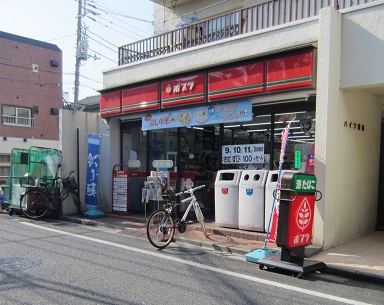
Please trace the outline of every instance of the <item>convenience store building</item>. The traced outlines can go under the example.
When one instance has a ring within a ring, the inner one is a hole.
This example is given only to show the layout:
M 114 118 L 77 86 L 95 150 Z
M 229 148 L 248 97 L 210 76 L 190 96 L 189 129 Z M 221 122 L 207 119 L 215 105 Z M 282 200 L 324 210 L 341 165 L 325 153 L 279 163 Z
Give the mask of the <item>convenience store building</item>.
M 101 116 L 108 121 L 110 128 L 110 164 L 131 164 L 128 209 L 135 212 L 144 211 L 140 192 L 149 173 L 155 170 L 153 160 L 173 160 L 173 166 L 169 168 L 171 185 L 177 189 L 182 187 L 188 177 L 198 184 L 206 184 L 208 188 L 201 198 L 206 205 L 213 206 L 215 175 L 219 169 L 234 168 L 277 169 L 280 150 L 281 132 L 288 122 L 293 120 L 284 167 L 304 171 L 308 156 L 314 155 L 315 165 L 314 170 L 323 198 L 317 203 L 315 212 L 314 243 L 328 249 L 383 226 L 384 220 L 380 183 L 381 169 L 380 155 L 382 109 L 384 78 L 379 68 L 384 63 L 382 57 L 374 50 L 378 40 L 383 39 L 379 24 L 374 22 L 384 13 L 384 5 L 380 2 L 340 11 L 332 7 L 322 8 L 316 16 L 265 30 L 241 35 L 217 42 L 127 64 L 105 71 L 100 110 Z M 300 151 L 302 157 L 300 169 L 294 166 L 294 151 Z M 249 153 L 256 147 L 261 150 L 257 153 Z

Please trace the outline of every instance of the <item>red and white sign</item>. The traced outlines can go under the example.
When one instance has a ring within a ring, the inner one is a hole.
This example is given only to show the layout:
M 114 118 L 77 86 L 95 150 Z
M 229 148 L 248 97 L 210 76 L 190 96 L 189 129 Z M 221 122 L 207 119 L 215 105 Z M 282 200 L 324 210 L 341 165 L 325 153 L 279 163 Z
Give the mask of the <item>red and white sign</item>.
M 114 166 L 112 176 L 112 211 L 118 214 L 128 214 L 128 179 L 129 173 L 128 166 L 123 164 L 119 164 Z M 119 169 L 115 169 L 119 167 L 121 168 Z M 125 169 L 121 169 L 122 168 L 127 168 Z
M 194 103 L 203 102 L 205 101 L 205 94 L 206 90 L 205 85 L 205 73 L 199 74 L 177 78 L 167 81 L 163 81 L 161 85 L 161 104 L 162 108 L 164 108 Z
M 303 246 L 310 244 L 312 240 L 312 229 L 313 225 L 314 213 L 315 196 L 300 195 L 296 197 L 296 200 L 293 195 L 290 200 L 294 200 L 290 205 L 289 213 L 288 230 L 287 239 L 286 243 L 288 248 L 292 248 L 296 247 Z

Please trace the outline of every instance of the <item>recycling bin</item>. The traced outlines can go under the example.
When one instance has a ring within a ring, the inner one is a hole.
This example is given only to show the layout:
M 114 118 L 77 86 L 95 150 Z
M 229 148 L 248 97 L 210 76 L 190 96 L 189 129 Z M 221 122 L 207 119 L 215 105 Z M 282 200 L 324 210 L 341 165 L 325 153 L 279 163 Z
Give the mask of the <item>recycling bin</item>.
M 235 170 L 222 170 L 218 171 L 215 182 L 215 222 L 218 226 L 232 228 L 239 228 L 239 184 L 242 170 Z
M 273 202 L 275 207 L 279 204 L 278 200 L 274 200 L 274 191 L 276 190 L 278 182 L 278 176 L 279 170 L 273 170 L 268 172 L 267 180 L 265 186 L 265 212 L 264 229 L 266 233 L 268 231 L 268 227 L 271 215 Z M 295 173 L 298 171 L 286 170 L 281 170 L 280 176 L 281 174 L 281 176 L 286 172 L 290 172 Z
M 265 184 L 267 180 L 268 172 L 267 170 L 244 170 L 241 175 L 239 186 L 239 229 L 246 230 L 264 232 L 265 210 Z

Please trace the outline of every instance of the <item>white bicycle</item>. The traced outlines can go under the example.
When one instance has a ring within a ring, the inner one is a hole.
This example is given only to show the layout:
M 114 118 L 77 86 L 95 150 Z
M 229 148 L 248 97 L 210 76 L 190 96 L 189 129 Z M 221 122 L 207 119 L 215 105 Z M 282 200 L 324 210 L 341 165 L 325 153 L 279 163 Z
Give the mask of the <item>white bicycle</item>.
M 204 188 L 206 185 L 201 185 L 197 187 L 188 189 L 182 192 L 174 194 L 176 196 L 180 196 L 184 194 L 189 194 L 190 196 L 180 201 L 180 203 L 176 203 L 172 202 L 169 194 L 162 195 L 166 202 L 162 209 L 154 211 L 149 218 L 147 224 L 147 236 L 150 243 L 157 248 L 164 248 L 170 244 L 173 238 L 176 227 L 180 233 L 184 233 L 186 231 L 187 225 L 186 219 L 191 208 L 193 207 L 196 217 L 200 224 L 204 235 L 207 236 L 205 226 L 204 217 L 199 204 L 194 194 L 194 191 Z M 181 219 L 179 219 L 175 210 L 175 207 L 185 202 L 190 202 L 186 210 Z

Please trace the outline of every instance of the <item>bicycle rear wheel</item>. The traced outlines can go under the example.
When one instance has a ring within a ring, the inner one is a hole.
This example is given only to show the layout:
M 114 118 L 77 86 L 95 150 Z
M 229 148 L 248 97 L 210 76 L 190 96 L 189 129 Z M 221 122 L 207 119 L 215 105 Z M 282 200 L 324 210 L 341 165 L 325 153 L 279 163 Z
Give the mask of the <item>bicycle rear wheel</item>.
M 25 216 L 32 219 L 42 218 L 48 212 L 49 206 L 49 201 L 46 195 L 42 191 L 38 190 L 31 189 L 22 195 L 20 199 L 20 208 Z
M 207 237 L 206 229 L 205 225 L 204 216 L 202 212 L 198 202 L 195 202 L 193 206 L 194 206 L 194 209 L 196 217 L 200 224 L 205 237 Z
M 147 225 L 147 236 L 149 241 L 154 247 L 159 248 L 164 248 L 169 245 L 173 238 L 175 230 L 174 222 L 170 214 L 163 210 L 159 210 L 152 213 L 148 220 Z

